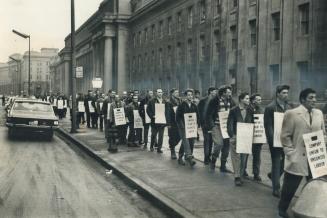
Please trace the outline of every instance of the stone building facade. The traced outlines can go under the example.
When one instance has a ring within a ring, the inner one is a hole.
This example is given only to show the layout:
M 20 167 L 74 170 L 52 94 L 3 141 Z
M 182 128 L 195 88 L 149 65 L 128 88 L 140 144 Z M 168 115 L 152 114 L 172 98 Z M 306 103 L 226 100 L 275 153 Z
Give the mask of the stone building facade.
M 241 91 L 257 92 L 262 93 L 265 99 L 271 99 L 274 95 L 274 89 L 277 84 L 285 83 L 291 85 L 291 97 L 295 99 L 301 89 L 310 86 L 316 88 L 320 94 L 326 87 L 327 76 L 327 34 L 325 26 L 327 25 L 327 1 L 322 0 L 188 0 L 104 0 L 97 11 L 76 31 L 77 66 L 84 66 L 84 78 L 77 80 L 77 90 L 83 93 L 92 88 L 91 83 L 92 78 L 101 77 L 104 82 L 103 91 L 113 88 L 119 91 L 131 89 L 154 89 L 158 87 L 168 90 L 174 87 L 184 90 L 189 87 L 198 89 L 204 94 L 209 86 L 220 86 L 227 83 L 232 86 L 235 94 Z M 53 72 L 58 74 L 58 80 L 65 81 L 63 92 L 69 89 L 69 67 L 70 35 L 65 38 L 65 48 L 60 52 L 61 62 L 55 66 Z
M 9 67 L 8 63 L 0 63 L 0 94 L 6 94 L 6 95 L 10 94 L 11 90 L 12 90 L 12 86 L 11 81 L 9 75 Z

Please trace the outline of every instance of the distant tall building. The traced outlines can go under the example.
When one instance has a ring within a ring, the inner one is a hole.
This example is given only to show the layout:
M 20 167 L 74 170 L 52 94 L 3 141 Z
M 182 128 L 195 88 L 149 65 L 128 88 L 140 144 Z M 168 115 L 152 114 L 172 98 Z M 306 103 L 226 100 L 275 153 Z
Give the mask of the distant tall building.
M 11 88 L 11 81 L 9 77 L 9 67 L 8 63 L 0 63 L 0 94 L 10 94 Z
M 296 99 L 301 89 L 310 86 L 316 88 L 320 95 L 326 87 L 327 73 L 327 1 L 322 0 L 215 0 L 141 0 L 106 0 L 101 3 L 98 10 L 76 31 L 76 55 L 77 66 L 84 66 L 84 78 L 77 79 L 77 85 L 78 91 L 86 92 L 91 86 L 92 78 L 101 77 L 104 81 L 103 91 L 113 88 L 119 91 L 127 89 L 154 89 L 158 87 L 168 90 L 174 87 L 184 90 L 189 87 L 199 89 L 203 94 L 209 86 L 220 86 L 227 83 L 232 86 L 235 94 L 241 91 L 257 92 L 261 93 L 265 99 L 271 99 L 274 95 L 274 90 L 277 84 L 285 83 L 291 85 L 291 98 Z M 58 72 L 58 82 L 64 82 L 63 91 L 69 91 L 69 68 L 70 34 L 65 38 L 65 48 L 61 50 L 59 64 L 55 66 L 54 73 Z

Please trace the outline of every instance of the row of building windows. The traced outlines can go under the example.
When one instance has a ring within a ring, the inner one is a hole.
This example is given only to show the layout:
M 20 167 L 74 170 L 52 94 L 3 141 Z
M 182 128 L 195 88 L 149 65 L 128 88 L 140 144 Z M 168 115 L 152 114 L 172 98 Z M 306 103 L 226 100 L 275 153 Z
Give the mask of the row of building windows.
M 309 3 L 306 3 L 299 6 L 300 33 L 301 35 L 305 35 L 309 34 Z M 280 31 L 281 26 L 280 19 L 280 12 L 276 12 L 271 15 L 272 21 L 273 41 L 277 41 L 280 40 L 281 30 Z M 134 32 L 133 37 L 133 43 L 134 49 L 137 45 L 141 46 L 143 40 L 146 44 L 148 41 L 148 27 L 146 27 L 143 32 L 143 39 L 142 36 L 142 31 L 139 31 L 137 36 Z M 250 46 L 256 46 L 257 36 L 256 19 L 254 19 L 249 21 L 250 41 Z M 236 24 L 230 27 L 232 49 L 236 49 L 237 45 L 237 29 Z M 188 8 L 188 27 L 191 28 L 193 24 L 193 6 Z M 180 32 L 182 29 L 182 13 L 181 11 L 177 13 L 177 32 Z M 172 35 L 172 17 L 170 16 L 167 20 L 167 31 L 166 29 L 168 35 Z M 162 19 L 159 23 L 159 38 L 164 38 L 164 22 Z M 151 40 L 154 41 L 156 34 L 156 29 L 155 24 L 152 24 L 151 29 Z M 201 10 L 201 14 L 202 12 L 201 18 L 205 18 L 205 9 Z M 218 6 L 220 1 L 217 1 Z M 205 6 L 202 8 L 206 8 Z

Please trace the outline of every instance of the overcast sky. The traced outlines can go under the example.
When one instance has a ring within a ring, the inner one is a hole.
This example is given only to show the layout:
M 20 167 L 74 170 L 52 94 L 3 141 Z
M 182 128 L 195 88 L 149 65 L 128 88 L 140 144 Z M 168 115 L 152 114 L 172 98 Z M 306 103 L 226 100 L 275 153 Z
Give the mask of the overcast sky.
M 14 53 L 22 53 L 28 50 L 28 41 L 12 33 L 12 28 L 26 34 L 31 35 L 31 50 L 39 51 L 43 47 L 52 47 L 62 49 L 64 45 L 64 39 L 70 32 L 70 0 L 0 0 L 0 62 L 7 62 L 10 55 Z M 75 25 L 76 29 L 81 25 L 97 10 L 99 5 L 104 0 L 75 0 Z

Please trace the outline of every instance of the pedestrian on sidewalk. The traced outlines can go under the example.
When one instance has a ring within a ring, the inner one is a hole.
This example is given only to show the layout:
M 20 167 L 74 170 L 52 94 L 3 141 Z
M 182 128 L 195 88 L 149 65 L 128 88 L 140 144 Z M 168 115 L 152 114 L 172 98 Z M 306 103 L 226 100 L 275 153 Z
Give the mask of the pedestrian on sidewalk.
M 280 217 L 288 217 L 287 210 L 294 195 L 304 176 L 307 180 L 312 178 L 311 172 L 308 163 L 305 145 L 303 138 L 303 134 L 314 132 L 321 130 L 325 133 L 325 126 L 322 112 L 318 109 L 315 109 L 316 97 L 316 91 L 310 88 L 308 88 L 301 91 L 299 98 L 301 105 L 293 109 L 286 111 L 283 121 L 281 135 L 281 141 L 286 158 L 285 159 L 285 172 L 280 201 L 278 207 Z
M 209 102 L 217 96 L 217 89 L 214 87 L 210 87 L 208 90 L 208 95 L 204 98 L 203 98 L 199 101 L 198 108 L 200 124 L 203 133 L 204 143 L 203 148 L 204 146 L 204 164 L 207 165 L 209 164 L 211 160 L 212 146 L 213 142 L 211 133 L 209 133 L 208 125 L 206 125 L 206 121 L 205 119 L 208 108 Z
M 164 111 L 159 112 L 155 110 L 155 106 L 156 104 L 160 104 L 165 106 L 166 102 L 163 98 L 163 92 L 160 88 L 156 90 L 156 95 L 152 100 L 151 99 L 147 108 L 147 112 L 151 120 L 151 139 L 150 150 L 153 151 L 154 149 L 154 145 L 156 141 L 156 137 L 158 136 L 158 143 L 157 152 L 162 154 L 162 150 L 164 130 L 165 129 L 166 123 L 156 123 L 156 116 L 157 118 L 161 117 L 165 117 L 165 111 L 166 109 L 164 107 Z
M 273 190 L 272 195 L 278 198 L 280 197 L 280 178 L 283 173 L 284 163 L 284 153 L 282 148 L 278 147 L 274 147 L 274 112 L 284 113 L 288 110 L 293 108 L 288 102 L 288 95 L 290 87 L 287 85 L 280 85 L 276 87 L 276 99 L 271 102 L 265 109 L 264 116 L 264 124 L 266 135 L 270 150 L 272 167 L 271 165 L 271 171 L 268 175 L 272 182 L 272 186 Z
M 231 109 L 228 117 L 227 126 L 228 132 L 230 139 L 230 147 L 232 163 L 234 172 L 235 184 L 237 186 L 241 186 L 243 183 L 241 178 L 244 176 L 245 165 L 248 155 L 249 154 L 240 154 L 236 152 L 236 145 L 237 127 L 237 123 L 254 123 L 254 120 L 252 112 L 250 111 L 248 107 L 250 102 L 249 95 L 247 92 L 242 92 L 239 96 L 239 105 L 234 107 Z
M 76 128 L 80 128 L 80 125 L 82 121 L 84 123 L 85 122 L 83 118 L 84 118 L 85 109 L 84 104 L 84 97 L 82 93 L 78 93 L 76 99 L 76 112 L 77 110 L 76 119 L 77 117 L 76 122 Z M 71 115 L 72 117 L 72 113 L 70 113 Z M 71 109 L 72 111 L 72 108 Z
M 98 97 L 98 96 L 95 91 L 92 96 L 91 105 L 89 107 L 90 114 L 91 118 L 91 122 L 92 128 L 97 129 L 98 127 L 98 114 L 96 110 L 96 104 Z
M 104 117 L 103 110 L 103 106 L 104 102 L 105 94 L 103 94 L 101 93 L 96 103 L 96 111 L 99 118 L 100 123 L 99 126 L 101 132 L 103 131 L 103 127 L 104 127 L 103 123 Z
M 108 143 L 109 141 L 108 135 L 108 131 L 107 127 L 109 127 L 110 120 L 111 116 L 110 115 L 110 111 L 111 105 L 114 101 L 116 93 L 115 91 L 110 89 L 108 92 L 108 93 L 104 100 L 102 109 L 102 113 L 104 116 L 104 121 L 105 137 L 107 140 Z
M 254 143 L 252 146 L 252 152 L 253 158 L 252 169 L 254 177 L 253 178 L 255 181 L 260 182 L 262 181 L 260 174 L 261 158 L 262 143 Z M 262 108 L 261 107 L 261 101 L 262 103 L 261 95 L 257 93 L 251 95 L 249 109 L 252 114 L 263 114 L 264 112 Z M 246 178 L 248 175 L 247 170 L 246 172 L 248 158 L 246 158 L 245 163 L 245 168 L 243 173 Z
M 87 128 L 91 128 L 91 120 L 90 105 L 92 104 L 93 94 L 91 90 L 88 90 L 88 93 L 84 98 L 85 112 L 86 114 Z M 92 111 L 92 108 L 91 109 Z
M 138 97 L 137 95 L 133 95 L 132 102 L 126 106 L 126 115 L 129 121 L 129 126 L 128 143 L 128 147 L 137 147 L 140 145 L 142 145 L 142 138 L 140 138 L 140 137 L 142 130 L 142 129 L 135 126 L 135 122 L 134 121 L 138 118 L 133 116 L 136 115 L 133 113 L 137 113 L 139 116 L 139 110 Z M 138 140 L 138 144 L 137 142 Z
M 148 116 L 148 115 L 145 108 L 147 107 L 149 102 L 153 97 L 153 92 L 152 90 L 148 90 L 146 95 L 145 98 L 140 101 L 140 105 L 139 110 L 140 115 L 143 121 L 143 127 L 144 125 L 143 134 L 144 149 L 147 149 L 148 140 L 148 136 L 150 125 L 150 121 L 148 124 L 146 121 L 146 116 Z
M 174 88 L 170 90 L 170 98 L 167 100 L 166 105 L 166 117 L 168 130 L 168 134 L 169 140 L 168 140 L 170 151 L 171 149 L 171 159 L 177 159 L 176 153 L 175 150 L 176 145 L 181 141 L 181 138 L 179 133 L 177 124 L 176 119 L 176 111 L 181 102 L 181 100 L 179 97 L 179 90 Z M 181 152 L 182 146 L 181 144 L 180 151 L 179 155 L 183 155 Z M 182 161 L 182 158 L 178 158 L 181 159 Z
M 186 95 L 186 100 L 181 103 L 178 107 L 176 113 L 176 120 L 179 132 L 182 139 L 182 146 L 179 152 L 179 161 L 177 161 L 181 164 L 183 162 L 182 159 L 185 152 L 185 160 L 191 167 L 195 165 L 196 163 L 193 159 L 193 152 L 194 144 L 196 137 L 194 138 L 186 138 L 185 122 L 184 115 L 187 114 L 191 113 L 195 113 L 197 118 L 197 127 L 200 124 L 198 110 L 196 104 L 193 102 L 194 98 L 194 91 L 191 89 L 187 89 L 184 93 L 185 97 Z

